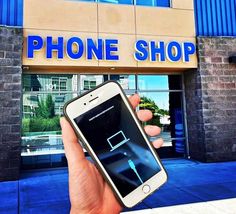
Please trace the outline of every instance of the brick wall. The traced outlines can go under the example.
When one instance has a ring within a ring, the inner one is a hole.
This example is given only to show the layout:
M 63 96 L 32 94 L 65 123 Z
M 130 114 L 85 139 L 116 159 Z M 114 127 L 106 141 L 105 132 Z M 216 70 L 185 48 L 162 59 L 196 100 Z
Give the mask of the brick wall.
M 217 161 L 236 160 L 236 64 L 229 64 L 228 59 L 232 54 L 236 55 L 236 38 L 224 37 L 200 37 L 197 39 L 198 45 L 198 51 L 199 65 L 197 70 L 188 72 L 185 73 L 186 98 L 188 121 L 190 153 L 191 157 L 199 160 L 208 162 Z
M 23 40 L 22 33 L 22 29 L 17 28 L 5 27 L 0 27 L 0 181 L 5 180 L 14 180 L 19 178 L 20 160 L 20 148 L 21 126 L 21 75 L 22 71 L 21 67 L 22 63 L 21 57 L 22 53 L 22 44 Z
M 186 108 L 188 129 L 188 137 L 190 154 L 191 158 L 203 161 L 205 161 L 205 152 L 206 154 L 205 147 L 204 129 L 203 116 L 203 112 L 201 92 L 201 79 L 200 75 L 199 70 L 190 70 L 192 71 L 187 71 L 184 73 L 185 89 Z

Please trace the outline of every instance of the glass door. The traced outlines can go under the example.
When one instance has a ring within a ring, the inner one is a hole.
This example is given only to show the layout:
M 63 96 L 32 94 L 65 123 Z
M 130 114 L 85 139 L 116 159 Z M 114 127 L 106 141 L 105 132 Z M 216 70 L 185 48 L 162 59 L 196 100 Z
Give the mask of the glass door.
M 167 157 L 184 156 L 186 151 L 186 142 L 184 129 L 183 106 L 182 102 L 183 96 L 182 75 L 145 75 L 123 74 L 60 74 L 56 75 L 52 74 L 23 74 L 23 104 L 22 108 L 23 112 L 22 119 L 22 164 L 23 168 L 41 168 L 46 167 L 67 166 L 61 135 L 61 131 L 59 121 L 60 116 L 63 114 L 63 107 L 65 102 L 93 88 L 107 80 L 111 80 L 119 82 L 128 97 L 137 92 L 141 98 L 140 108 L 152 110 L 153 115 L 152 120 L 142 125 L 150 124 L 157 125 L 162 129 L 161 137 L 164 139 L 164 147 L 158 150 L 162 157 Z M 152 141 L 160 136 L 150 137 Z

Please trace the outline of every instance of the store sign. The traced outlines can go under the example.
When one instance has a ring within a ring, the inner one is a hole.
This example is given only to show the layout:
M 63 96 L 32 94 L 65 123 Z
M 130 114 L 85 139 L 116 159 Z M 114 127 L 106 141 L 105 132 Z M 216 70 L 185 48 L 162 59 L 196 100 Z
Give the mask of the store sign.
M 153 41 L 148 42 L 144 40 L 138 40 L 135 44 L 135 48 L 136 52 L 134 54 L 134 58 L 138 61 L 144 61 L 148 59 L 152 62 L 158 61 L 160 62 L 164 62 L 167 60 L 173 62 L 177 62 L 181 60 L 184 62 L 189 62 L 190 60 L 190 56 L 194 54 L 196 50 L 195 47 L 194 43 L 190 42 L 186 42 L 180 43 L 176 41 L 173 41 L 166 43 L 162 41 L 157 42 Z
M 56 43 L 53 37 L 49 36 L 45 39 L 40 36 L 36 35 L 31 35 L 27 37 L 27 58 L 33 59 L 36 51 L 41 51 L 46 48 L 45 56 L 48 60 L 53 58 L 53 52 L 57 52 L 57 58 L 62 60 L 65 56 L 65 53 L 70 59 L 77 60 L 84 56 L 88 60 L 97 59 L 95 60 L 119 61 L 119 56 L 118 52 L 119 50 L 119 41 L 116 39 L 96 39 L 88 38 L 84 41 L 78 37 L 72 37 L 67 40 L 62 37 L 58 37 Z M 136 61 L 144 61 L 148 60 L 152 62 L 157 62 L 155 61 L 164 62 L 168 61 L 175 62 L 181 61 L 185 62 L 189 62 L 191 55 L 195 54 L 196 49 L 194 43 L 190 42 L 182 42 L 172 41 L 168 42 L 160 41 L 151 41 L 139 40 L 135 42 L 135 48 L 133 56 Z

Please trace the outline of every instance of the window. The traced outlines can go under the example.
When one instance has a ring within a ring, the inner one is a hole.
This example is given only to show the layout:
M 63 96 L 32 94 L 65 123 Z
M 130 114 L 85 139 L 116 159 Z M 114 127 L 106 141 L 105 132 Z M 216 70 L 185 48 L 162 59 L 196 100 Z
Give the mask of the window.
M 157 0 L 157 6 L 162 7 L 170 7 L 170 0 Z
M 79 1 L 96 2 L 106 3 L 119 4 L 138 5 L 149 6 L 169 7 L 170 7 L 170 0 L 79 0 Z
M 77 90 L 77 75 L 38 75 L 35 74 L 31 75 L 23 75 L 23 103 L 22 134 L 22 157 L 29 156 L 31 157 L 44 154 L 59 153 L 64 153 L 63 148 L 61 137 L 61 130 L 59 120 L 63 112 L 63 106 L 65 102 L 73 98 L 78 95 Z
M 23 164 L 32 164 L 31 158 L 35 157 L 35 166 L 41 166 L 46 167 L 46 162 L 40 163 L 44 165 L 38 164 L 38 160 L 45 155 L 51 155 L 54 157 L 48 158 L 48 162 L 63 160 L 64 154 L 63 145 L 61 137 L 61 130 L 59 120 L 63 112 L 64 103 L 86 91 L 93 88 L 102 83 L 108 80 L 113 80 L 119 82 L 124 90 L 127 96 L 137 93 L 141 96 L 141 102 L 140 109 L 148 109 L 152 111 L 153 117 L 151 121 L 142 125 L 150 124 L 157 125 L 161 127 L 164 140 L 164 147 L 170 147 L 180 154 L 184 154 L 185 144 L 184 119 L 182 99 L 183 95 L 182 79 L 181 75 L 144 75 L 124 74 L 90 75 L 84 74 L 68 75 L 64 74 L 56 75 L 49 74 L 45 75 L 23 75 L 23 103 L 22 134 L 22 150 Z M 151 141 L 160 136 L 155 136 L 150 138 Z M 49 163 L 50 167 L 57 163 Z
M 141 103 L 140 108 L 150 110 L 153 114 L 153 118 L 149 121 L 143 124 L 146 125 L 155 125 L 159 126 L 162 130 L 161 136 L 164 140 L 164 147 L 172 147 L 174 151 L 178 154 L 185 154 L 185 136 L 184 127 L 183 102 L 182 79 L 181 75 L 138 75 L 137 77 L 138 81 L 137 82 L 138 92 L 141 98 Z M 156 137 L 151 137 L 150 139 L 151 141 L 156 139 Z
M 51 86 L 49 86 L 49 89 L 52 88 L 52 90 L 57 91 L 66 91 L 67 89 L 67 78 L 53 77 L 52 76 Z
M 92 81 L 88 80 L 84 80 L 84 88 L 82 89 L 87 90 L 88 90 L 92 89 L 96 87 L 96 81 L 90 80 Z
M 104 82 L 104 81 L 108 80 L 108 79 L 107 75 L 80 75 L 80 83 L 79 81 L 80 87 L 81 93 L 82 93 L 87 90 L 93 89 L 94 88 L 98 85 Z
M 126 75 L 110 75 L 110 80 L 113 80 L 119 82 L 120 86 L 121 85 L 124 90 L 131 90 L 133 89 L 134 91 L 135 87 L 135 75 L 130 75 L 124 74 Z
M 129 5 L 133 4 L 133 0 L 98 0 L 97 2 L 109 3 L 118 4 L 131 4 Z

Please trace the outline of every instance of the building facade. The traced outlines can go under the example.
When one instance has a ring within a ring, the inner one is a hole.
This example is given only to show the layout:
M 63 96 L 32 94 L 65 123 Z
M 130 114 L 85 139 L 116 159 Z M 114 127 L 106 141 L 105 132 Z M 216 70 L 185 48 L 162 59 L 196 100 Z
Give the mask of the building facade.
M 127 96 L 136 93 L 140 94 L 141 100 L 140 108 L 149 109 L 153 112 L 153 119 L 148 123 L 160 126 L 165 143 L 158 152 L 162 158 L 175 157 L 184 157 L 206 162 L 236 160 L 236 65 L 234 59 L 236 52 L 236 0 L 157 0 L 153 1 L 131 0 L 70 1 L 58 0 L 45 1 L 27 0 L 0 2 L 0 100 L 0 180 L 10 180 L 19 178 L 20 169 L 66 166 L 66 162 L 61 137 L 59 121 L 64 103 L 69 100 L 107 80 L 119 81 Z M 157 136 L 149 139 L 154 140 Z

